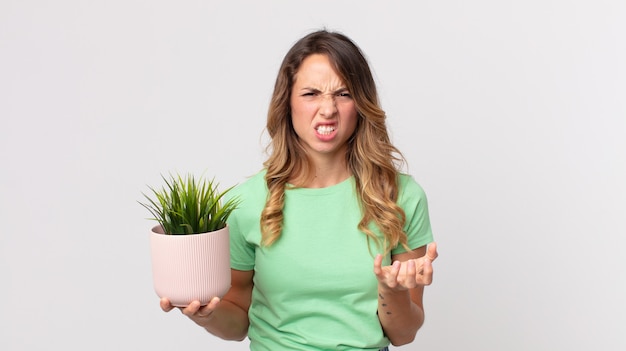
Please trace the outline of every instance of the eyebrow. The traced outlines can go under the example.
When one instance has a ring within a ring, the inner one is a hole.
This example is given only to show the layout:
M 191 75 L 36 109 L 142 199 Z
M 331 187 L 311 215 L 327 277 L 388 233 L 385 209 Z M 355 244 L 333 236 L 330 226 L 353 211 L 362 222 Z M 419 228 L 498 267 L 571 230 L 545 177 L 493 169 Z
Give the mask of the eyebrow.
M 348 91 L 349 92 L 348 88 L 344 86 L 341 87 L 333 91 L 332 94 L 335 94 L 344 92 Z M 304 87 L 299 90 L 303 91 L 307 90 L 305 91 L 321 92 L 319 89 L 310 87 Z

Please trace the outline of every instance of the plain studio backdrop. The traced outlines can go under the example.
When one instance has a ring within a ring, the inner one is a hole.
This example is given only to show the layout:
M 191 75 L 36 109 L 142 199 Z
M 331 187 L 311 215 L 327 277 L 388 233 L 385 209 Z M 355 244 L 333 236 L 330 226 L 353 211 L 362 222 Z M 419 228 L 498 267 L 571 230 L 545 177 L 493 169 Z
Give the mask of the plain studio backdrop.
M 137 203 L 149 186 L 161 185 L 160 174 L 184 172 L 214 176 L 224 188 L 241 182 L 261 168 L 267 136 L 263 131 L 268 103 L 279 64 L 289 47 L 304 34 L 323 27 L 348 34 L 365 52 L 374 72 L 393 141 L 406 155 L 409 171 L 426 190 L 440 256 L 435 263 L 435 281 L 425 292 L 426 322 L 414 343 L 396 350 L 626 350 L 626 261 L 624 253 L 626 228 L 626 6 L 623 1 L 543 0 L 519 1 L 311 1 L 25 1 L 0 1 L 0 350 L 248 350 L 248 342 L 225 342 L 205 332 L 176 311 L 162 313 L 152 286 L 148 247 L 149 213 Z

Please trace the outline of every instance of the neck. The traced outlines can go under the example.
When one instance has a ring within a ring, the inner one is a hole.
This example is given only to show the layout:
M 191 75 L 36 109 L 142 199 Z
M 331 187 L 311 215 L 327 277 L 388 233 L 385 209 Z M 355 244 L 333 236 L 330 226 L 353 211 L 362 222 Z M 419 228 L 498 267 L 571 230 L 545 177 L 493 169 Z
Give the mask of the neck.
M 331 186 L 339 183 L 349 178 L 351 174 L 346 168 L 339 170 L 316 169 L 316 173 L 307 184 L 306 188 L 322 188 Z
M 316 159 L 313 163 L 314 167 L 311 171 L 312 174 L 305 174 L 294 177 L 292 184 L 306 188 L 323 188 L 335 185 L 349 178 L 352 174 L 348 167 L 344 159 L 339 160 L 335 159 L 332 160 L 328 159 L 324 160 Z

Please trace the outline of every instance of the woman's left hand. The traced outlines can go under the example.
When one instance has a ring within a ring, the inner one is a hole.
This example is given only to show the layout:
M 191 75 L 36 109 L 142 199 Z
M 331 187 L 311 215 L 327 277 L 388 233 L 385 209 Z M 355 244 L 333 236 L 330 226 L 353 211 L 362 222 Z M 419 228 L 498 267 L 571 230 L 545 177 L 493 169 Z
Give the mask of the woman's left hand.
M 424 256 L 417 258 L 408 260 L 401 262 L 397 260 L 388 266 L 382 266 L 382 255 L 378 254 L 375 259 L 374 264 L 374 272 L 382 288 L 394 291 L 403 291 L 422 286 L 426 286 L 431 284 L 433 279 L 433 268 L 432 263 L 438 256 L 436 244 L 433 242 L 428 245 Z

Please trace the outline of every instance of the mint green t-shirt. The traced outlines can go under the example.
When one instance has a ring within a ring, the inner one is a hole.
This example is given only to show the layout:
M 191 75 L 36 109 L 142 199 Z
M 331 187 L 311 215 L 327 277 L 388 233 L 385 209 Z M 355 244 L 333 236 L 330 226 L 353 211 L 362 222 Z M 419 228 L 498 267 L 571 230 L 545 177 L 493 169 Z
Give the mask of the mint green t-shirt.
M 353 177 L 331 187 L 314 189 L 302 188 L 285 190 L 285 198 L 283 231 L 280 238 L 270 247 L 261 247 L 260 215 L 265 205 L 268 192 L 264 177 L 266 171 L 262 171 L 230 191 L 230 196 L 239 196 L 242 202 L 229 218 L 231 242 L 231 268 L 239 270 L 254 270 L 252 299 L 249 314 L 250 324 L 248 335 L 252 351 L 301 350 L 377 350 L 389 344 L 377 317 L 377 281 L 373 271 L 374 255 L 381 250 L 357 228 L 362 216 L 355 190 L 355 182 Z M 432 236 L 426 197 L 421 187 L 409 175 L 401 175 L 398 204 L 405 210 L 407 218 L 405 228 L 410 249 L 418 248 L 431 242 Z M 400 253 L 405 251 L 401 246 L 391 252 Z M 382 264 L 391 264 L 388 255 Z

